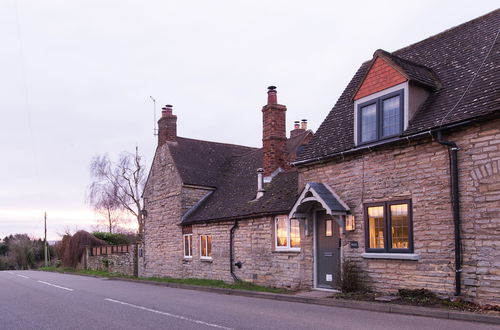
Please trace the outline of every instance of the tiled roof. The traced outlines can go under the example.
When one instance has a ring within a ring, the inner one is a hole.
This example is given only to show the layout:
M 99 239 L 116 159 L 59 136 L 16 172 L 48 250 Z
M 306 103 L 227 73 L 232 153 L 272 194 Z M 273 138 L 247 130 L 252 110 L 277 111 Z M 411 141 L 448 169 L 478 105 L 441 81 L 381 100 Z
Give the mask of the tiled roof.
M 169 143 L 175 164 L 181 175 L 182 181 L 186 184 L 215 187 L 214 191 L 184 217 L 182 224 L 249 217 L 253 215 L 268 215 L 288 212 L 292 207 L 298 195 L 297 171 L 293 171 L 280 173 L 274 177 L 271 183 L 265 184 L 265 195 L 259 199 L 255 200 L 257 189 L 257 169 L 262 167 L 262 149 L 190 139 L 178 137 L 176 143 Z M 301 145 L 300 141 L 309 135 L 305 133 L 287 141 L 287 152 L 294 152 Z
M 428 87 L 434 90 L 438 90 L 440 86 L 439 80 L 435 74 L 428 68 L 424 66 L 408 60 L 406 60 L 393 54 L 387 52 L 383 50 L 377 50 L 374 54 L 387 59 L 390 62 L 396 66 L 401 69 L 402 73 L 411 81 L 420 85 Z
M 497 115 L 500 111 L 500 57 L 498 33 L 500 26 L 500 10 L 496 10 L 488 14 L 443 32 L 439 34 L 389 54 L 394 62 L 398 63 L 412 79 L 424 83 L 432 77 L 429 72 L 437 78 L 441 84 L 439 89 L 431 93 L 410 122 L 407 130 L 402 133 L 401 137 L 488 115 Z M 297 160 L 305 162 L 345 151 L 354 148 L 354 124 L 353 95 L 369 68 L 370 61 L 362 64 L 308 145 L 304 147 Z

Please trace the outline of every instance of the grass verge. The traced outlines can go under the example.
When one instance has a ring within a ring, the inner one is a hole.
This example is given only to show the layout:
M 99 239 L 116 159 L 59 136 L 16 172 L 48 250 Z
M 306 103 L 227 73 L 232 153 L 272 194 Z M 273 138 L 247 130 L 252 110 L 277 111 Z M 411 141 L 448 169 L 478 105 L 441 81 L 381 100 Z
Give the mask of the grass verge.
M 134 279 L 143 281 L 171 283 L 220 288 L 222 288 L 262 292 L 277 293 L 288 293 L 289 291 L 285 289 L 275 288 L 256 285 L 252 283 L 244 282 L 229 283 L 219 280 L 191 278 L 182 279 L 166 277 L 137 277 L 116 273 L 111 273 L 106 271 L 94 270 L 78 270 L 66 267 L 42 267 L 38 269 L 44 271 L 78 274 L 91 275 L 102 277 L 123 278 Z

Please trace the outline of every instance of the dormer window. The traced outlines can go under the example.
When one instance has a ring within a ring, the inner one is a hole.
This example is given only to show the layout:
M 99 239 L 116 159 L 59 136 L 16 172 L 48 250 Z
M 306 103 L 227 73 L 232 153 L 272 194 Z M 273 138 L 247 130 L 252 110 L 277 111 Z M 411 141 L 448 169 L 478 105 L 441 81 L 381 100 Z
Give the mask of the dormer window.
M 358 143 L 363 144 L 399 135 L 403 131 L 404 108 L 404 89 L 399 90 L 370 100 L 358 105 Z
M 441 85 L 435 74 L 429 69 L 421 65 L 391 54 L 382 50 L 377 50 L 374 54 L 373 58 L 353 94 L 352 100 L 354 104 L 353 110 L 354 114 L 354 141 L 356 145 L 367 144 L 399 136 L 407 128 L 409 123 L 431 92 L 438 90 Z

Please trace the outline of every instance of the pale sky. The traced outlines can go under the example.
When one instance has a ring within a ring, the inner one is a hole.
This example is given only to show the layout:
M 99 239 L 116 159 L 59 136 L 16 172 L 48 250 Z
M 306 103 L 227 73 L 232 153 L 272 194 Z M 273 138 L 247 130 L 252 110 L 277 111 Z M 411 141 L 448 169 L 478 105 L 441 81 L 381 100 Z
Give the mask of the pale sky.
M 496 9 L 497 1 L 190 1 L 2 0 L 0 4 L 0 108 L 1 112 L 0 149 L 0 239 L 9 234 L 24 233 L 37 237 L 43 236 L 43 212 L 48 211 L 48 239 L 57 239 L 65 229 L 87 229 L 96 224 L 96 218 L 85 204 L 85 192 L 90 180 L 88 166 L 92 156 L 108 152 L 114 158 L 123 150 L 133 151 L 137 144 L 149 168 L 156 145 L 156 139 L 153 135 L 153 105 L 150 95 L 156 98 L 158 115 L 162 104 L 173 104 L 177 116 L 179 136 L 260 147 L 261 143 L 261 107 L 265 104 L 267 85 L 278 86 L 278 101 L 288 106 L 287 121 L 290 130 L 294 120 L 308 119 L 310 128 L 316 130 L 362 62 L 371 59 L 373 52 L 380 48 L 391 52 Z

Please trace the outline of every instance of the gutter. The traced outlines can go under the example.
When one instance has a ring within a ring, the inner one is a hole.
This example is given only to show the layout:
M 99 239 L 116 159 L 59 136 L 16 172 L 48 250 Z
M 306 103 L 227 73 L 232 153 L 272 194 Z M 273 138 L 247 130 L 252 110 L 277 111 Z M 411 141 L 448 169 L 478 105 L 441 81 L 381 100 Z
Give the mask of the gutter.
M 452 206 L 455 238 L 455 296 L 459 296 L 461 293 L 461 284 L 462 262 L 460 226 L 460 211 L 459 188 L 458 151 L 461 149 L 452 141 L 444 140 L 442 131 L 437 131 L 437 142 L 447 147 L 449 152 L 450 166 L 450 190 L 452 202 Z
M 496 118 L 499 114 L 492 113 L 490 116 L 486 115 L 461 122 L 448 125 L 444 127 L 440 127 L 417 133 L 411 135 L 398 137 L 390 140 L 386 140 L 379 143 L 372 144 L 353 148 L 348 150 L 326 155 L 294 162 L 290 163 L 294 167 L 305 165 L 313 165 L 322 163 L 336 157 L 343 157 L 354 153 L 366 151 L 371 151 L 375 148 L 388 146 L 406 141 L 416 140 L 423 137 L 428 136 L 434 137 L 434 134 L 445 129 L 451 129 L 486 120 Z

